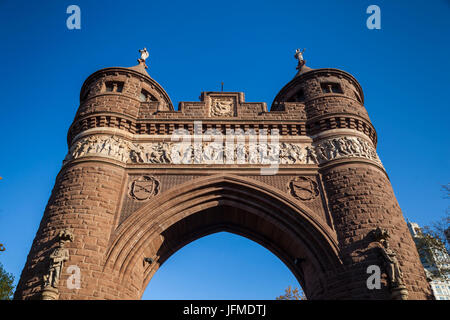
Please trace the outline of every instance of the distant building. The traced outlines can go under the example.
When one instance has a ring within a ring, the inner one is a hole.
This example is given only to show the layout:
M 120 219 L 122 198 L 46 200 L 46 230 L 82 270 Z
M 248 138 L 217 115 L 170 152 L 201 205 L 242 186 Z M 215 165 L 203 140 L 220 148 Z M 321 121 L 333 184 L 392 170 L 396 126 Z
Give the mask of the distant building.
M 422 234 L 421 229 L 417 223 L 408 222 L 408 227 L 412 235 L 417 247 L 421 261 L 423 265 L 429 282 L 436 300 L 450 300 L 450 257 L 445 247 L 439 249 L 431 246 L 428 242 L 424 241 L 424 237 Z M 446 232 L 447 237 L 448 232 Z

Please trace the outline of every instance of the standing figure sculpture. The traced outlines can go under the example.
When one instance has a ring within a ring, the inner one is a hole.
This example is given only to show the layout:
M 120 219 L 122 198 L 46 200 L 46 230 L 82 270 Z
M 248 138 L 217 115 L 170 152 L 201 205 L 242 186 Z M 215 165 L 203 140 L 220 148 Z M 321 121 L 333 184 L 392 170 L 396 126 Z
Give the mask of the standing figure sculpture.
M 58 247 L 50 254 L 50 264 L 48 274 L 44 276 L 44 287 L 48 287 L 50 286 L 54 288 L 58 287 L 59 280 L 61 273 L 63 263 L 69 259 L 69 254 L 68 250 L 62 247 Z
M 374 237 L 376 241 L 380 244 L 379 249 L 380 247 L 381 257 L 383 261 L 383 266 L 387 275 L 392 298 L 396 300 L 407 300 L 408 292 L 404 284 L 402 271 L 400 270 L 400 266 L 397 258 L 397 254 L 389 247 L 389 243 L 387 239 L 390 238 L 389 232 L 379 227 L 374 230 Z
M 146 48 L 144 46 L 144 48 L 139 50 L 139 51 L 141 55 L 139 59 L 138 58 L 138 62 L 143 64 L 146 70 L 147 68 L 148 70 L 148 66 L 146 64 L 146 60 L 149 56 L 149 54 Z
M 304 64 L 305 66 L 306 60 L 303 59 L 303 53 L 305 50 L 304 48 L 301 52 L 300 49 L 296 49 L 296 52 L 294 56 L 298 61 L 298 65 L 296 69 L 301 69 L 301 68 Z
M 388 240 L 382 240 L 380 243 L 382 244 L 381 253 L 384 260 L 384 266 L 392 287 L 397 287 L 403 284 L 403 275 L 399 267 L 399 263 L 396 256 L 397 256 L 395 252 L 389 248 L 389 244 Z
M 44 289 L 42 292 L 42 300 L 53 300 L 57 299 L 59 295 L 58 286 L 64 262 L 69 260 L 69 250 L 64 247 L 66 242 L 72 242 L 74 238 L 72 231 L 68 230 L 61 230 L 58 235 L 58 245 L 53 251 L 50 255 L 50 259 L 49 266 L 47 273 L 43 276 L 44 284 Z

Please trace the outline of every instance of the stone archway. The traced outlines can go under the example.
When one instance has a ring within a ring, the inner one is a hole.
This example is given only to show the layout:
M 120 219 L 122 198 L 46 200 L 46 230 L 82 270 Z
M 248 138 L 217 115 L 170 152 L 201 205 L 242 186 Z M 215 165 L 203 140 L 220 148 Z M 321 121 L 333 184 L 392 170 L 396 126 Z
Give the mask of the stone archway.
M 182 185 L 159 197 L 155 197 L 152 201 L 129 216 L 118 229 L 107 255 L 104 268 L 118 277 L 123 285 L 141 286 L 141 295 L 157 268 L 172 254 L 188 243 L 209 234 L 221 231 L 235 233 L 253 240 L 269 250 L 281 259 L 292 272 L 301 284 L 308 296 L 312 298 L 323 298 L 325 287 L 326 274 L 334 273 L 341 264 L 338 252 L 337 241 L 331 229 L 316 219 L 309 209 L 282 194 L 274 188 L 243 177 L 226 175 L 216 175 Z M 143 264 L 144 257 L 150 257 L 155 262 L 149 265 Z
M 68 133 L 68 150 L 15 292 L 15 299 L 138 299 L 158 266 L 183 245 L 209 233 L 224 230 L 239 234 L 258 242 L 278 256 L 296 276 L 310 299 L 407 299 L 426 299 L 430 297 L 430 289 L 414 243 L 401 212 L 385 169 L 376 152 L 377 135 L 365 108 L 362 88 L 353 76 L 342 70 L 328 68 L 312 69 L 303 64 L 298 66 L 298 73 L 276 96 L 270 110 L 265 102 L 246 102 L 243 92 L 201 92 L 200 101 L 180 103 L 177 111 L 164 89 L 147 73 L 144 62 L 140 61 L 139 65 L 129 68 L 116 67 L 99 70 L 88 77 L 81 88 L 79 108 Z M 382 285 L 375 290 L 367 286 L 368 266 L 379 266 Z M 81 288 L 63 285 L 74 276 L 71 270 L 77 270 L 81 280 Z M 152 264 L 145 263 L 144 258 L 154 259 Z M 106 90 L 111 85 L 122 90 Z M 396 258 L 388 260 L 387 253 Z M 396 270 L 395 274 L 385 270 Z

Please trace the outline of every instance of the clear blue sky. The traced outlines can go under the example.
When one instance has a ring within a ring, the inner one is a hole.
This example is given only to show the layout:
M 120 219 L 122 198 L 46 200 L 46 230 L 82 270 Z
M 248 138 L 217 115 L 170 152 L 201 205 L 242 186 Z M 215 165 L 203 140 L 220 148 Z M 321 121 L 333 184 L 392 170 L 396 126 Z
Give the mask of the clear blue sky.
M 404 216 L 423 225 L 441 218 L 449 201 L 443 200 L 440 185 L 449 183 L 449 142 L 450 6 L 449 1 L 264 1 L 98 1 L 2 1 L 0 5 L 1 72 L 0 83 L 0 153 L 0 240 L 8 250 L 0 254 L 0 261 L 18 280 L 67 149 L 66 134 L 78 107 L 79 90 L 86 77 L 100 68 L 135 65 L 139 48 L 149 48 L 149 74 L 167 90 L 175 106 L 181 101 L 197 101 L 201 91 L 218 91 L 223 80 L 225 91 L 244 91 L 247 101 L 266 101 L 269 106 L 276 94 L 295 74 L 294 49 L 306 47 L 305 58 L 311 68 L 331 67 L 343 69 L 354 75 L 363 87 L 368 111 L 379 137 L 378 152 L 389 175 Z M 250 240 L 226 233 L 219 233 L 195 241 L 174 254 L 155 275 L 143 297 L 149 299 L 274 299 L 290 284 L 298 285 L 291 273 L 276 256 Z M 66 25 L 66 7 L 76 3 L 81 9 L 81 30 L 67 30 Z M 366 8 L 374 3 L 381 8 L 381 30 L 368 30 Z

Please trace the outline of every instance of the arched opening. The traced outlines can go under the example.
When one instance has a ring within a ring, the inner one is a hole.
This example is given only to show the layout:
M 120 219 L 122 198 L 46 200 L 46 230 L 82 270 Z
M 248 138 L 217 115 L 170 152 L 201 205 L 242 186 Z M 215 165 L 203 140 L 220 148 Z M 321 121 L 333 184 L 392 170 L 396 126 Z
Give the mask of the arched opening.
M 337 243 L 330 228 L 301 203 L 276 189 L 252 179 L 235 176 L 216 175 L 208 177 L 195 182 L 187 183 L 162 193 L 154 198 L 127 218 L 118 229 L 107 256 L 105 268 L 118 276 L 122 285 L 141 297 L 151 279 L 160 266 L 182 247 L 196 240 L 211 234 L 224 231 L 240 235 L 254 241 L 270 251 L 279 258 L 294 275 L 309 298 L 320 298 L 325 292 L 326 276 L 341 265 Z M 143 262 L 150 257 L 151 263 Z
M 296 278 L 280 259 L 257 243 L 246 238 L 229 232 L 219 232 L 201 238 L 188 244 L 179 250 L 166 261 L 153 276 L 142 297 L 143 300 L 260 300 L 272 300 L 283 294 L 286 288 L 290 286 L 299 288 L 300 286 Z

